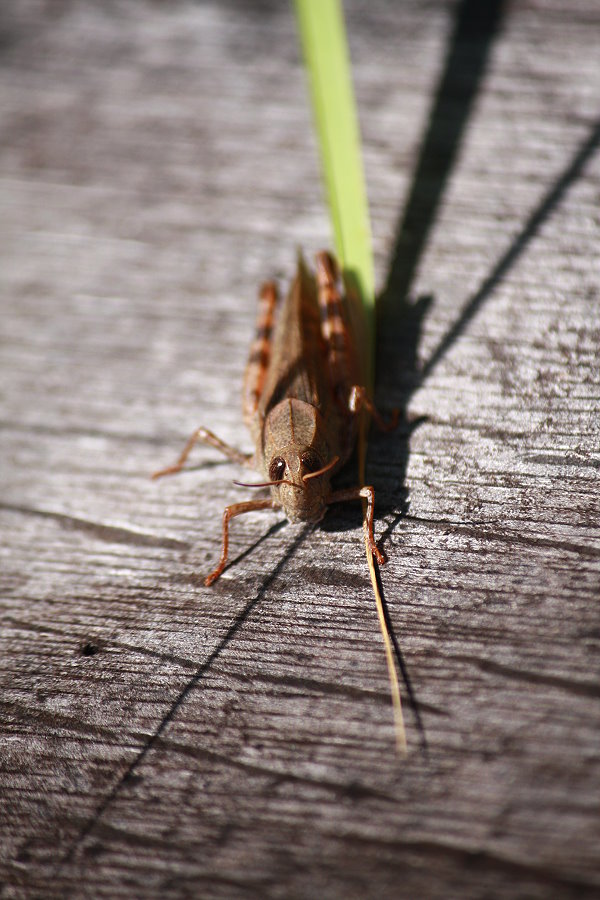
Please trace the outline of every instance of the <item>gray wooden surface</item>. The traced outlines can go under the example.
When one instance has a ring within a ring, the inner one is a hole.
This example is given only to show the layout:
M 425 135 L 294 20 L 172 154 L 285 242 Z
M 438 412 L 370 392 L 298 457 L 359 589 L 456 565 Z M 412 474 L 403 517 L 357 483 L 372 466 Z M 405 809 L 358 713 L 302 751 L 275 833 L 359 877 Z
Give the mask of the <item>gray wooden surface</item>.
M 600 894 L 600 630 L 599 435 L 600 8 L 595 0 L 490 2 L 474 19 L 473 2 L 348 2 L 348 22 L 363 135 L 381 302 L 378 405 L 404 409 L 405 428 L 370 442 L 369 478 L 377 490 L 377 533 L 389 558 L 382 582 L 424 721 L 429 757 L 407 706 L 409 758 L 396 757 L 384 658 L 364 559 L 358 507 L 333 509 L 319 529 L 282 525 L 277 514 L 253 514 L 234 523 L 232 565 L 212 590 L 201 585 L 219 555 L 221 509 L 247 494 L 231 483 L 241 472 L 200 447 L 188 473 L 153 484 L 147 474 L 172 461 L 198 423 L 248 450 L 238 400 L 259 283 L 264 277 L 290 278 L 297 244 L 309 254 L 330 243 L 294 22 L 287 3 L 4 0 L 0 8 L 1 550 L 0 876 L 2 897 L 487 897 L 592 897 Z

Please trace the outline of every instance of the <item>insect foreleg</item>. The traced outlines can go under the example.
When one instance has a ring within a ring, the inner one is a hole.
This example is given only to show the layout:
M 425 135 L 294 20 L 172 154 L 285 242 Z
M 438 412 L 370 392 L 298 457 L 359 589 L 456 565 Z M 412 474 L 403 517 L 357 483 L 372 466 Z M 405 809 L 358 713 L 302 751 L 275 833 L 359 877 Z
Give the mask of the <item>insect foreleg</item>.
M 228 445 L 207 429 L 203 427 L 199 427 L 192 433 L 176 463 L 153 473 L 152 478 L 155 479 L 166 475 L 175 474 L 181 471 L 191 451 L 196 443 L 200 442 L 213 446 L 231 460 L 241 465 L 252 467 L 253 454 L 245 454 Z
M 221 557 L 218 565 L 212 573 L 206 577 L 204 584 L 209 587 L 221 574 L 225 568 L 228 556 L 229 534 L 229 520 L 238 515 L 255 510 L 278 508 L 279 504 L 271 498 L 258 500 L 242 502 L 226 507 L 223 513 L 223 540 Z
M 355 385 L 351 387 L 348 403 L 349 411 L 355 414 L 365 407 L 381 431 L 392 431 L 397 427 L 399 418 L 399 410 L 394 408 L 390 421 L 385 421 L 374 405 L 368 397 L 366 389 L 361 386 Z
M 367 499 L 367 526 L 370 549 L 380 565 L 385 563 L 385 557 L 378 548 L 375 541 L 373 526 L 374 522 L 374 489 L 370 486 L 363 486 L 362 488 L 356 487 L 354 488 L 342 489 L 332 493 L 328 501 L 330 503 L 361 499 Z

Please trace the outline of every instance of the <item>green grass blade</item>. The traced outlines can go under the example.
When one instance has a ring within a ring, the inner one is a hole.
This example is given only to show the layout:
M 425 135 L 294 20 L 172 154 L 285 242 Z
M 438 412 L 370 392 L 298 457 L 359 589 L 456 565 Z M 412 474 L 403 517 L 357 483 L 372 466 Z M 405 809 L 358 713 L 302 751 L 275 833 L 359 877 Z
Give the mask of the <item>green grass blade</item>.
M 363 364 L 366 384 L 371 388 L 373 383 L 374 310 L 374 271 L 368 205 L 363 172 L 360 137 L 355 107 L 343 13 L 340 0 L 295 0 L 298 23 L 310 85 L 317 133 L 338 259 L 341 265 L 356 332 L 362 338 Z M 402 755 L 407 751 L 399 684 L 394 662 L 391 639 L 387 626 L 367 529 L 365 524 L 365 547 L 385 651 L 391 690 L 398 750 Z M 364 485 L 367 417 L 362 414 L 359 429 L 359 479 Z M 367 514 L 363 501 L 363 517 Z
M 369 214 L 362 161 L 360 136 L 355 105 L 343 11 L 340 0 L 294 0 L 304 56 L 309 79 L 316 128 L 320 149 L 323 173 L 333 229 L 337 256 L 342 268 L 347 293 L 356 297 L 361 307 L 365 333 L 365 371 L 367 382 L 371 384 L 374 337 L 374 272 Z

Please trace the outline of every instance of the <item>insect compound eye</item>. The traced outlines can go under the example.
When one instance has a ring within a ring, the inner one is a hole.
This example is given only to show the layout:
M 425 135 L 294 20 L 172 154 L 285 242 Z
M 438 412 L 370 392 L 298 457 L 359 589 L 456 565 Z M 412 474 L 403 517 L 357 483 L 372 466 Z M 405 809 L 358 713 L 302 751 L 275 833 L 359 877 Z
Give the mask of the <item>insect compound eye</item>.
M 280 457 L 274 457 L 269 468 L 269 477 L 271 481 L 281 481 L 285 477 L 286 464 L 284 459 Z
M 301 455 L 301 463 L 307 474 L 315 472 L 322 468 L 323 465 L 321 460 L 317 454 L 314 451 L 310 450 L 305 452 Z

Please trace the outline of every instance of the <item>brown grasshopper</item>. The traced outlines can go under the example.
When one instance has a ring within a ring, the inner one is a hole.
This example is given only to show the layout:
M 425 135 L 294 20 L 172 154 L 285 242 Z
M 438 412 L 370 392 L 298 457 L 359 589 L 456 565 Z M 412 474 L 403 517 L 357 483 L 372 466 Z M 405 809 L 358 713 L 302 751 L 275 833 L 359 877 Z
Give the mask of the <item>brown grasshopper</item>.
M 352 334 L 343 299 L 337 285 L 338 275 L 335 261 L 326 251 L 317 255 L 316 280 L 299 253 L 297 273 L 288 295 L 274 322 L 279 297 L 274 282 L 265 282 L 260 293 L 257 326 L 246 369 L 243 393 L 243 415 L 255 444 L 255 454 L 246 455 L 224 443 L 202 426 L 192 434 L 176 464 L 154 473 L 154 478 L 180 471 L 197 441 L 212 445 L 233 461 L 260 470 L 266 481 L 246 487 L 271 487 L 271 497 L 237 503 L 225 508 L 223 515 L 223 544 L 219 564 L 204 581 L 208 587 L 223 573 L 228 558 L 229 522 L 233 517 L 253 510 L 282 509 L 290 521 L 313 523 L 320 521 L 331 503 L 366 498 L 368 538 L 371 550 L 380 564 L 385 561 L 375 542 L 373 531 L 374 490 L 370 485 L 332 491 L 330 478 L 349 458 L 356 440 L 358 412 L 365 407 L 382 430 L 388 430 L 396 426 L 397 411 L 389 424 L 383 421 L 368 398 L 361 371 L 356 336 Z

